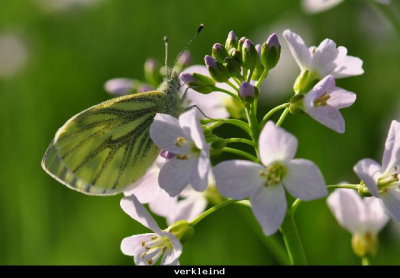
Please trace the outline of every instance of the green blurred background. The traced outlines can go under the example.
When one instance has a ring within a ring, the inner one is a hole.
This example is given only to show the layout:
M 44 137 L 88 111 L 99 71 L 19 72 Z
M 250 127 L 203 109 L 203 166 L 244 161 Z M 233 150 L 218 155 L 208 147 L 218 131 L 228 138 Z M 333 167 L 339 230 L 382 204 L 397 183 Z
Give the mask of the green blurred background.
M 298 137 L 300 145 L 297 156 L 313 160 L 321 169 L 328 185 L 344 181 L 359 182 L 351 168 L 360 158 L 370 157 L 380 160 L 387 131 L 392 119 L 399 119 L 400 95 L 400 40 L 389 23 L 378 10 L 363 1 L 346 1 L 333 9 L 318 15 L 308 15 L 303 12 L 298 1 L 205 0 L 201 1 L 55 0 L 2 0 L 0 12 L 0 39 L 6 37 L 6 47 L 0 47 L 0 137 L 1 154 L 0 169 L 0 264 L 133 264 L 131 257 L 124 256 L 120 250 L 120 242 L 124 237 L 148 231 L 122 212 L 119 205 L 121 195 L 113 197 L 89 197 L 71 190 L 55 181 L 42 170 L 40 161 L 55 132 L 73 115 L 110 97 L 102 90 L 105 80 L 117 77 L 143 78 L 143 63 L 149 57 L 164 60 L 163 35 L 169 35 L 171 61 L 187 43 L 201 22 L 207 27 L 190 48 L 194 63 L 202 63 L 204 55 L 210 54 L 214 42 L 224 42 L 228 32 L 233 29 L 239 37 L 245 36 L 258 43 L 265 41 L 270 34 L 289 28 L 303 36 L 308 45 L 317 44 L 325 38 L 331 38 L 339 45 L 347 46 L 350 55 L 360 57 L 364 62 L 365 75 L 337 81 L 338 86 L 357 93 L 357 100 L 354 106 L 343 111 L 347 132 L 341 136 L 305 116 L 289 116 L 283 126 Z M 185 244 L 181 264 L 229 264 L 233 265 L 276 264 L 275 260 L 265 245 L 258 226 L 248 208 L 232 205 L 208 217 L 197 226 L 195 236 Z M 340 227 L 329 211 L 324 200 L 301 204 L 295 217 L 310 264 L 359 264 L 360 260 L 353 254 L 350 245 L 351 235 Z M 284 45 L 282 64 L 266 81 L 263 89 L 260 112 L 264 112 L 289 98 L 294 78 L 300 72 Z M 378 256 L 372 259 L 373 264 L 400 264 L 400 227 L 391 222 L 380 234 L 381 248 Z M 236 132 L 223 127 L 220 134 L 228 136 Z M 392 8 L 400 11 L 398 3 L 393 3 Z M 282 244 L 279 234 L 273 239 Z M 165 225 L 162 219 L 158 219 L 161 226 Z

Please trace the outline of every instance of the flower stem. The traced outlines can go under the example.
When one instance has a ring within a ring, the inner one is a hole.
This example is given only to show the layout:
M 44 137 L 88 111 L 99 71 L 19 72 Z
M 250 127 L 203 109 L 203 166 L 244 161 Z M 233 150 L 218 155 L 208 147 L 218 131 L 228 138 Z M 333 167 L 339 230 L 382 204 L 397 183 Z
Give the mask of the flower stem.
M 231 92 L 222 88 L 215 86 L 215 90 L 227 94 L 233 98 L 237 100 L 241 103 L 242 103 L 241 99 L 238 96 Z M 231 82 L 230 84 L 232 84 L 232 86 L 234 86 Z M 234 87 L 234 89 L 235 88 L 237 87 Z
M 237 149 L 226 147 L 222 149 L 222 151 L 235 154 L 240 155 L 249 159 L 253 161 L 254 162 L 258 163 L 260 161 L 256 157 L 243 151 Z
M 227 84 L 237 92 L 239 91 L 238 87 L 237 87 L 232 83 L 228 80 L 225 82 Z
M 262 84 L 263 80 L 268 76 L 268 72 L 270 72 L 266 69 L 265 68 L 261 76 L 258 80 L 255 86 L 256 87 L 259 89 L 261 84 Z
M 369 266 L 370 264 L 369 258 L 365 256 L 366 257 L 362 257 L 361 262 L 362 265 L 365 266 Z
M 288 114 L 289 113 L 289 109 L 287 106 L 281 115 L 277 123 L 276 122 L 276 126 L 279 126 L 277 127 L 281 126 L 281 125 Z
M 293 265 L 307 265 L 307 261 L 304 252 L 303 248 L 298 232 L 292 213 L 288 211 L 282 224 L 280 230 L 283 236 L 286 248 L 289 256 L 290 264 Z
M 296 199 L 293 203 L 291 207 L 290 212 L 292 215 L 293 217 L 298 207 L 301 203 L 301 200 L 300 199 Z
M 209 215 L 217 210 L 226 206 L 233 203 L 238 202 L 238 200 L 228 199 L 230 200 L 228 200 L 213 207 L 204 212 L 197 217 L 189 223 L 193 228 L 196 224 L 197 224 L 203 219 Z
M 285 103 L 283 104 L 278 106 L 272 109 L 265 115 L 260 124 L 260 129 L 262 129 L 265 124 L 270 117 L 276 112 L 284 108 L 286 108 L 290 106 L 290 103 Z
M 225 142 L 228 143 L 244 143 L 254 147 L 256 147 L 256 144 L 252 141 L 246 139 L 240 138 L 228 138 L 230 139 L 225 139 Z
M 240 128 L 246 132 L 247 134 L 251 136 L 251 130 L 249 125 L 243 121 L 235 119 L 204 119 L 200 121 L 202 122 L 200 123 L 205 124 L 216 122 L 221 122 L 224 124 L 230 124 Z
M 252 136 L 253 141 L 256 143 L 258 142 L 258 138 L 260 130 L 259 131 L 259 126 L 257 118 L 255 113 L 254 106 L 247 106 L 245 110 L 246 110 L 246 113 L 251 130 Z
M 327 185 L 326 188 L 329 189 L 345 188 L 346 189 L 357 189 L 355 190 L 359 189 L 360 184 L 340 184 L 336 185 Z

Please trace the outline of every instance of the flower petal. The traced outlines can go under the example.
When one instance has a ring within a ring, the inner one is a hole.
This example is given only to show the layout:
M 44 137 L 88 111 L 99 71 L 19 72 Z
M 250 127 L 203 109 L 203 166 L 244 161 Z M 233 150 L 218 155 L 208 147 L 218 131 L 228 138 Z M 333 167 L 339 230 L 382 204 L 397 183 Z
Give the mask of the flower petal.
M 153 232 L 157 233 L 161 232 L 159 227 L 153 218 L 145 208 L 138 200 L 135 195 L 129 195 L 131 196 L 124 197 L 122 198 L 120 203 L 121 207 L 124 211 L 126 213 L 134 219 L 146 227 L 152 230 Z
M 328 105 L 329 105 L 337 109 L 339 109 L 351 106 L 355 101 L 356 99 L 356 94 L 350 92 L 338 87 L 337 86 L 334 90 L 329 93 L 330 99 L 327 101 Z
M 172 218 L 168 219 L 168 225 L 181 220 L 185 220 L 189 222 L 193 220 L 203 212 L 207 206 L 207 201 L 203 194 L 198 194 L 197 192 L 193 191 L 194 196 L 192 197 L 187 198 L 178 202 L 176 210 L 176 215 Z
M 358 176 L 365 184 L 372 195 L 379 198 L 377 183 L 378 180 L 381 175 L 381 166 L 376 161 L 367 158 L 359 161 L 357 163 L 354 167 L 353 169 L 354 171 Z
M 300 36 L 293 32 L 289 30 L 284 30 L 283 35 L 285 39 L 294 58 L 301 70 L 305 70 L 310 68 L 312 58 L 309 50 Z
M 161 261 L 160 265 L 180 265 L 179 260 L 180 259 L 177 259 L 173 261 L 171 261 L 170 257 L 172 256 L 173 252 L 173 250 L 167 250 L 163 256 Z M 165 263 L 167 260 L 168 264 Z
M 380 199 L 374 197 L 363 198 L 366 210 L 366 219 L 365 224 L 366 230 L 371 232 L 375 234 L 378 234 L 381 229 L 387 224 L 390 218 L 389 217 L 385 212 L 384 208 L 382 206 Z
M 179 159 L 176 157 L 170 160 L 161 168 L 158 181 L 161 188 L 165 190 L 171 197 L 175 197 L 191 182 L 190 178 L 191 172 L 197 171 L 198 163 L 198 157 L 189 154 L 187 159 Z
M 295 136 L 281 128 L 276 126 L 272 121 L 268 121 L 264 127 L 260 134 L 259 141 L 259 151 L 261 160 L 264 165 L 267 166 L 272 162 L 277 161 L 290 161 L 294 157 L 297 150 L 298 142 Z
M 385 148 L 383 156 L 382 165 L 382 170 L 385 172 L 389 172 L 393 170 L 394 166 L 400 166 L 399 164 L 400 160 L 400 123 L 394 120 L 393 120 L 391 124 L 387 138 L 385 144 Z
M 167 265 L 176 264 L 176 262 L 182 253 L 182 245 L 178 239 L 174 236 L 171 234 L 167 232 L 162 232 L 161 231 L 160 236 L 167 236 L 170 240 L 172 244 L 173 248 L 172 252 L 162 258 L 162 260 L 161 264 L 163 265 Z
M 177 146 L 176 143 L 177 138 L 180 137 L 186 138 L 186 136 L 181 128 L 177 119 L 171 116 L 166 114 L 162 114 L 158 113 L 155 117 L 150 129 L 150 137 L 159 148 L 166 150 L 175 154 L 183 154 L 188 153 L 189 149 L 188 145 L 184 144 L 181 146 Z
M 264 179 L 260 175 L 260 171 L 265 169 L 265 167 L 253 162 L 242 160 L 230 160 L 218 164 L 213 170 L 215 178 L 216 186 L 221 194 L 229 198 L 240 200 L 248 197 L 254 193 L 257 189 L 264 186 Z
M 356 57 L 350 56 L 346 56 L 343 60 L 343 62 L 336 67 L 332 74 L 336 79 L 360 75 L 364 73 L 364 71 L 362 67 L 363 63 L 364 62 L 360 59 Z
M 177 206 L 178 202 L 178 197 L 170 197 L 168 193 L 164 190 L 160 188 L 160 190 L 157 196 L 149 203 L 149 207 L 152 212 L 160 216 L 167 218 L 173 217 L 176 213 Z
M 306 201 L 324 197 L 328 194 L 323 177 L 320 171 L 316 165 L 312 162 L 308 160 L 302 159 L 294 159 L 289 163 L 285 165 L 287 168 L 287 173 L 282 182 L 285 188 L 289 191 L 291 195 Z
M 195 190 L 198 191 L 204 191 L 207 187 L 208 183 L 208 179 L 210 168 L 210 160 L 208 150 L 206 151 L 203 150 L 200 155 L 198 159 L 196 170 L 188 173 L 189 175 L 189 179 L 190 183 Z
M 398 222 L 400 222 L 400 191 L 397 189 L 391 189 L 386 192 L 381 194 L 381 200 L 385 209 L 386 213 L 394 220 Z
M 316 71 L 319 73 L 319 77 L 322 78 L 331 73 L 338 66 L 337 62 L 338 54 L 339 56 L 339 51 L 336 46 L 335 42 L 329 39 L 324 39 L 316 49 L 312 58 L 311 67 L 312 71 Z
M 268 236 L 274 234 L 279 228 L 282 223 L 286 213 L 287 207 L 287 203 L 284 189 L 282 185 L 272 185 L 274 186 L 263 187 L 254 192 L 250 198 L 252 210 L 257 220 L 262 227 L 264 233 Z
M 345 0 L 303 0 L 302 2 L 302 6 L 305 11 L 309 13 L 317 13 L 322 12 L 326 10 L 330 9 L 344 1 Z
M 365 209 L 364 204 L 361 198 L 355 190 L 343 189 L 338 189 L 331 193 L 327 199 L 327 203 L 340 225 L 349 231 L 353 234 L 367 232 L 364 225 L 365 217 Z
M 137 198 L 142 204 L 149 203 L 157 197 L 161 190 L 158 183 L 158 177 L 160 170 L 157 166 L 153 166 L 147 170 L 146 174 L 134 183 L 133 187 L 126 191 L 124 191 L 124 195 L 127 196 L 134 194 Z
M 197 109 L 193 108 L 180 115 L 179 120 L 179 124 L 181 127 L 186 136 L 184 137 L 189 137 L 196 145 L 200 150 L 205 148 L 208 147 L 207 143 L 206 143 L 203 130 L 200 123 L 198 114 Z
M 141 242 L 147 240 L 151 237 L 155 235 L 155 233 L 148 233 L 144 234 L 141 234 L 128 237 L 124 238 L 121 243 L 121 250 L 123 254 L 130 256 L 136 256 L 140 255 L 143 251 L 144 247 L 141 244 Z
M 345 122 L 343 117 L 339 111 L 339 110 L 333 107 L 328 104 L 329 105 L 327 105 L 323 107 L 316 107 L 309 105 L 305 105 L 306 109 L 306 112 L 315 120 L 326 126 L 331 129 L 339 133 L 344 133 L 345 131 Z

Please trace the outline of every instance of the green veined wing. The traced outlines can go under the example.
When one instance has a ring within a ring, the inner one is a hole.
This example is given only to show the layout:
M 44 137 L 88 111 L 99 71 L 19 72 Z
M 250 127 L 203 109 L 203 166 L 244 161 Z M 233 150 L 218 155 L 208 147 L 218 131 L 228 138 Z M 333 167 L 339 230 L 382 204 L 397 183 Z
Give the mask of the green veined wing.
M 76 115 L 66 122 L 57 132 L 42 161 L 42 167 L 55 179 L 73 189 L 91 195 L 110 195 L 120 193 L 133 182 L 140 178 L 152 164 L 160 151 L 150 138 L 149 132 L 154 116 L 158 113 L 166 113 L 168 98 L 165 93 L 157 91 L 148 92 L 115 98 L 92 107 Z

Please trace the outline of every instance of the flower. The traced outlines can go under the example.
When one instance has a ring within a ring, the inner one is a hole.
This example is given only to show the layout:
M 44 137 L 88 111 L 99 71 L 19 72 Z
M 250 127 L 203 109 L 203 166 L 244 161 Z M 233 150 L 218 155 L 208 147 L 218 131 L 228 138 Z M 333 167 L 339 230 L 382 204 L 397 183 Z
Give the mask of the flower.
M 335 80 L 331 74 L 317 83 L 311 91 L 307 93 L 304 99 L 304 106 L 307 113 L 315 120 L 339 133 L 344 133 L 345 129 L 345 122 L 343 117 L 339 111 L 339 109 L 351 106 L 356 101 L 356 94 L 335 86 Z
M 229 113 L 226 107 L 228 103 L 232 101 L 232 98 L 226 94 L 221 92 L 213 92 L 209 94 L 202 94 L 197 92 L 192 89 L 188 89 L 187 94 L 187 99 L 192 103 L 190 104 L 195 104 L 202 110 L 204 114 L 211 118 L 229 118 Z M 194 65 L 187 68 L 183 71 L 181 75 L 187 73 L 192 73 L 194 72 L 202 74 L 206 76 L 210 76 L 208 71 L 205 66 L 198 65 Z M 219 87 L 231 91 L 230 87 L 224 83 L 215 83 Z
M 259 139 L 259 151 L 262 165 L 253 162 L 241 160 L 236 160 L 226 161 L 219 164 L 214 168 L 214 173 L 217 187 L 221 194 L 227 197 L 240 200 L 250 196 L 251 207 L 256 218 L 261 225 L 265 234 L 270 235 L 276 232 L 283 220 L 287 209 L 287 204 L 284 187 L 288 190 L 290 194 L 303 200 L 310 200 L 323 197 L 327 194 L 323 177 L 320 171 L 314 163 L 308 160 L 302 159 L 293 159 L 296 152 L 298 143 L 295 137 L 281 128 L 276 126 L 272 121 L 269 121 L 262 130 Z
M 107 81 L 104 86 L 105 91 L 110 94 L 118 96 L 121 96 L 126 95 L 132 93 L 135 87 L 137 82 L 135 80 L 126 78 L 116 78 Z
M 400 184 L 399 179 L 400 155 L 400 123 L 394 120 L 393 120 L 391 124 L 387 139 L 385 144 L 385 148 L 383 156 L 382 165 L 369 158 L 358 161 L 354 168 L 355 172 L 365 185 L 373 196 L 381 199 L 381 202 L 387 214 L 393 219 L 398 222 L 400 222 L 400 190 L 399 188 Z
M 210 148 L 205 139 L 203 131 L 199 121 L 198 114 L 196 109 L 191 109 L 179 116 L 179 120 L 167 114 L 157 114 L 155 117 L 150 129 L 150 135 L 155 144 L 164 150 L 176 154 L 176 156 L 167 162 L 161 169 L 158 180 L 160 186 L 172 197 L 176 196 L 190 183 L 196 191 L 204 191 L 207 187 L 210 168 Z
M 345 0 L 303 0 L 302 2 L 302 6 L 305 11 L 309 13 L 315 13 L 322 12 L 326 10 L 330 9 L 338 5 L 344 1 Z M 375 0 L 375 2 L 382 4 L 386 4 L 386 5 L 390 4 L 390 0 Z
M 362 64 L 364 62 L 359 58 L 347 55 L 347 49 L 342 46 L 336 47 L 336 43 L 328 38 L 322 41 L 318 47 L 313 47 L 307 48 L 302 38 L 298 35 L 289 30 L 284 30 L 283 35 L 295 60 L 302 71 L 309 71 L 309 80 L 311 81 L 315 79 L 321 79 L 331 74 L 335 78 L 343 78 L 363 74 Z
M 354 251 L 358 256 L 362 257 L 369 253 L 373 255 L 377 252 L 378 242 L 377 236 L 380 230 L 387 224 L 389 217 L 384 212 L 378 198 L 372 197 L 362 199 L 354 190 L 344 189 L 337 189 L 328 197 L 327 202 L 332 212 L 341 226 L 351 232 L 353 236 L 352 244 Z
M 170 227 L 165 231 L 161 230 L 155 221 L 144 207 L 134 195 L 122 198 L 121 207 L 127 214 L 140 223 L 154 232 L 155 233 L 149 233 L 131 236 L 123 239 L 121 243 L 121 249 L 124 254 L 129 256 L 133 256 L 136 265 L 152 265 L 162 256 L 161 265 L 179 265 L 179 261 L 178 259 L 182 252 L 182 245 L 177 237 L 183 235 L 177 232 L 175 237 L 170 231 Z

